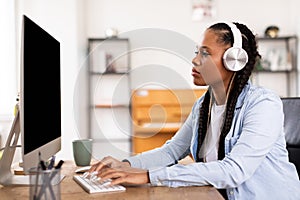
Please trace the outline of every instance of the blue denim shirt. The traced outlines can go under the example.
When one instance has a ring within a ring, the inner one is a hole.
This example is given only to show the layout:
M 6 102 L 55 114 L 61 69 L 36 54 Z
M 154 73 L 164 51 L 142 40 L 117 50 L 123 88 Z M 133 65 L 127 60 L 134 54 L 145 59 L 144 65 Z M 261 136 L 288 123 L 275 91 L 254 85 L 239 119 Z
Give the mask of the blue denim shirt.
M 190 154 L 196 159 L 197 141 L 197 134 L 199 114 L 199 108 L 203 100 L 204 96 L 200 97 L 194 105 L 191 113 L 185 122 L 175 135 L 161 147 L 129 158 L 128 159 L 132 167 L 144 168 L 149 170 L 150 181 L 152 185 L 160 185 L 172 187 L 187 186 L 196 186 L 211 185 L 217 188 L 226 188 L 229 200 L 237 199 L 242 200 L 288 199 L 293 200 L 300 199 L 300 182 L 294 165 L 288 161 L 288 153 L 286 149 L 286 144 L 283 127 L 284 118 L 281 99 L 277 95 L 270 91 L 263 88 L 257 87 L 248 82 L 239 97 L 236 106 L 231 129 L 225 139 L 225 159 L 206 163 L 199 162 L 186 165 L 176 164 L 176 161 L 181 159 Z

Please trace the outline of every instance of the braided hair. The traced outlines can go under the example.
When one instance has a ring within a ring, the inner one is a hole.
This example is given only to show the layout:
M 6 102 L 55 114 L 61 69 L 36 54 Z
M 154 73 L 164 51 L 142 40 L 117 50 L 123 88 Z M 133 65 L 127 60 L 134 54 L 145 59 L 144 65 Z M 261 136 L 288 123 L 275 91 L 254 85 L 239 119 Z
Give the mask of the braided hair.
M 246 65 L 242 70 L 235 72 L 235 75 L 233 76 L 232 85 L 228 91 L 229 93 L 226 105 L 224 120 L 223 125 L 221 132 L 219 142 L 218 157 L 219 161 L 225 157 L 224 145 L 225 137 L 228 133 L 231 127 L 232 122 L 235 108 L 237 100 L 240 94 L 244 87 L 247 83 L 250 77 L 256 63 L 261 57 L 257 49 L 257 42 L 255 36 L 245 25 L 238 23 L 234 23 L 240 31 L 242 35 L 242 45 L 243 49 L 247 52 L 248 56 L 248 61 Z M 210 103 L 211 99 L 213 98 L 211 90 L 211 87 L 209 87 L 205 95 L 201 106 L 200 107 L 200 112 L 198 132 L 197 162 L 204 161 L 199 156 L 199 152 L 207 131 L 208 126 Z M 223 45 L 227 45 L 229 44 L 233 47 L 234 37 L 229 26 L 225 23 L 218 23 L 209 27 L 208 29 L 214 32 L 218 37 L 217 42 Z

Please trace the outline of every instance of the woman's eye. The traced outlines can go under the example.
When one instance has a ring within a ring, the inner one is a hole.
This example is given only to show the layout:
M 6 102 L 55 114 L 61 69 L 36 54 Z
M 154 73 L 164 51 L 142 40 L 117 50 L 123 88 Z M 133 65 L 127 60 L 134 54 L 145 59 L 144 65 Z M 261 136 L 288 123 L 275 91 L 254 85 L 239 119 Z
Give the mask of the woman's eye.
M 199 52 L 201 53 L 201 55 L 205 57 L 210 55 L 207 51 L 203 50 Z
M 197 56 L 200 52 L 201 56 L 206 57 L 210 55 L 210 54 L 207 50 L 203 49 L 199 48 L 201 49 L 196 49 L 194 53 L 195 53 Z

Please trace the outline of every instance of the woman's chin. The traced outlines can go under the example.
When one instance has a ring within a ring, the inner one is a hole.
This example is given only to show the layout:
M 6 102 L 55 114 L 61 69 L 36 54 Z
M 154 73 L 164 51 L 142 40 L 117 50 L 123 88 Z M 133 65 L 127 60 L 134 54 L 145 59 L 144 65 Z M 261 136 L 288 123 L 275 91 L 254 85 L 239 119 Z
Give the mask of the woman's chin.
M 194 79 L 193 81 L 194 85 L 199 86 L 207 86 L 207 84 L 203 81 L 198 80 Z

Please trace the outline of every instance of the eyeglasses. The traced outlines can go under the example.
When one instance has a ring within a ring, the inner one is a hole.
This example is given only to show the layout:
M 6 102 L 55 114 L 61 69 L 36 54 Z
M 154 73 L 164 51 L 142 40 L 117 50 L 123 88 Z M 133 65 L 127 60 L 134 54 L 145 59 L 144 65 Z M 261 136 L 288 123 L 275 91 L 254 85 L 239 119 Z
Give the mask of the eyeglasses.
M 196 47 L 195 54 L 198 55 L 200 53 L 202 57 L 206 57 L 210 55 L 211 55 L 207 50 L 205 47 L 200 47 L 200 49 L 197 45 Z

